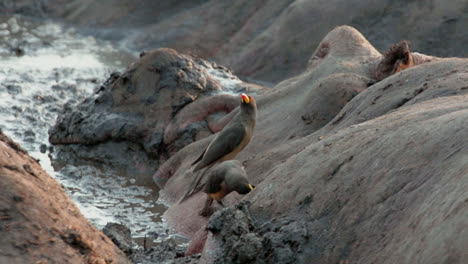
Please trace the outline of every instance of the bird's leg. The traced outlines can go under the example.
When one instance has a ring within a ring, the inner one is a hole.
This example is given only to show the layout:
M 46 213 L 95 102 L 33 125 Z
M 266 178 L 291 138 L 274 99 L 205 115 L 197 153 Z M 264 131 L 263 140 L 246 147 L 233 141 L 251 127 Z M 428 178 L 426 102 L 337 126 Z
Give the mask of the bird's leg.
M 224 203 L 220 200 L 217 200 L 217 203 L 223 207 L 225 207 Z
M 204 208 L 199 212 L 199 215 L 206 217 L 211 215 L 212 213 L 211 206 L 213 202 L 213 200 L 208 194 L 207 197 Z

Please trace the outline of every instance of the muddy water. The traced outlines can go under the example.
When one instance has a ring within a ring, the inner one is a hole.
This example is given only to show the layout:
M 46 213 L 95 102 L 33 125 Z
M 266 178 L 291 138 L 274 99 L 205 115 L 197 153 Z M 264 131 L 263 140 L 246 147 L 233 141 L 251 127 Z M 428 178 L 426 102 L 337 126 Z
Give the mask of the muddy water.
M 108 222 L 120 222 L 131 228 L 133 237 L 141 237 L 153 233 L 163 234 L 167 232 L 160 218 L 166 207 L 156 203 L 159 191 L 152 185 L 142 183 L 123 172 L 97 164 L 88 164 L 76 165 L 59 162 L 54 159 L 54 147 L 48 143 L 48 130 L 54 123 L 64 104 L 76 104 L 88 96 L 114 71 L 120 71 L 136 57 L 113 47 L 112 43 L 106 42 L 83 36 L 73 30 L 51 22 L 33 22 L 17 17 L 0 18 L 0 128 L 28 151 L 30 155 L 39 160 L 44 169 L 63 184 L 86 217 L 100 229 Z

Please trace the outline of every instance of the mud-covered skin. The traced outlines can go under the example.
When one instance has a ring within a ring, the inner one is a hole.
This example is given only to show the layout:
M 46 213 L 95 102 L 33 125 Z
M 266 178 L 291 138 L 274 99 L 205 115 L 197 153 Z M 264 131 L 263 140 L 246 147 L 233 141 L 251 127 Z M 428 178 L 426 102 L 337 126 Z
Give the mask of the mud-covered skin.
M 421 261 L 433 264 L 447 262 L 462 263 L 467 260 L 464 254 L 467 243 L 464 228 L 464 216 L 467 168 L 466 157 L 468 148 L 466 139 L 468 62 L 465 58 L 440 58 L 429 62 L 419 55 L 413 57 L 414 66 L 393 74 L 376 83 L 368 83 L 373 79 L 372 70 L 384 57 L 356 30 L 346 25 L 335 29 L 326 36 L 312 57 L 309 66 L 302 74 L 278 84 L 273 91 L 258 98 L 259 110 L 256 129 L 261 131 L 238 157 L 256 186 L 256 190 L 243 197 L 231 195 L 224 198 L 227 206 L 235 204 L 241 199 L 252 202 L 250 213 L 260 226 L 278 218 L 278 230 L 291 228 L 303 230 L 308 239 L 303 239 L 301 233 L 290 232 L 298 245 L 292 242 L 292 248 L 272 246 L 282 252 L 276 261 L 308 263 L 301 259 L 311 259 L 315 263 L 411 263 Z M 193 212 L 203 205 L 205 197 L 198 194 L 184 204 L 173 204 L 164 215 L 179 230 L 194 238 L 191 254 L 203 245 L 208 252 L 202 254 L 202 258 L 209 258 L 211 250 L 221 243 L 213 232 L 207 234 L 206 244 L 199 233 L 207 222 Z M 175 155 L 163 166 L 172 170 L 172 176 L 165 186 L 166 197 L 180 197 L 182 183 L 192 175 L 185 172 L 193 160 L 193 152 L 209 142 L 202 140 L 186 147 Z M 219 248 L 220 257 L 230 255 L 234 245 Z M 255 245 L 257 239 L 251 235 L 245 238 L 235 237 L 238 243 L 249 240 Z M 418 64 L 420 58 L 427 63 Z M 295 251 L 295 247 L 307 249 Z M 449 245 L 441 249 L 440 244 Z M 229 226 L 235 224 L 226 220 Z
M 260 264 L 273 263 L 283 264 L 302 263 L 309 263 L 314 260 L 314 247 L 327 243 L 326 239 L 321 242 L 313 240 L 313 230 L 319 228 L 323 227 L 323 224 L 305 219 L 298 219 L 291 216 L 270 220 L 266 222 L 256 218 L 255 213 L 250 211 L 248 202 L 243 202 L 235 207 L 231 207 L 220 210 L 213 215 L 209 220 L 206 228 L 209 232 L 208 239 L 202 257 L 210 263 L 256 263 Z

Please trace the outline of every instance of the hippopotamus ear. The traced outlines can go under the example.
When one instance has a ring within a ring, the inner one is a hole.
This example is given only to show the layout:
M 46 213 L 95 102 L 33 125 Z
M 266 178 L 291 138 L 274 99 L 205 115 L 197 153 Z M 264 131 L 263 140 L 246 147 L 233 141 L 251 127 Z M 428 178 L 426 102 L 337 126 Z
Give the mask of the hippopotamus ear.
M 408 41 L 402 41 L 395 44 L 391 47 L 384 53 L 381 61 L 377 67 L 374 74 L 377 81 L 379 81 L 393 74 L 401 71 L 411 67 L 414 65 L 413 58 L 409 48 Z

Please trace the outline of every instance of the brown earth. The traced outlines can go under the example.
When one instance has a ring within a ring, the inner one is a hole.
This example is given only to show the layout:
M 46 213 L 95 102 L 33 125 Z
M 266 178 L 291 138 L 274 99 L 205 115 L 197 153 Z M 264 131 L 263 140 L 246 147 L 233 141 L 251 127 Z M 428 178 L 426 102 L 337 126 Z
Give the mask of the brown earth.
M 239 1 L 197 0 L 183 1 L 161 0 L 157 1 L 149 0 L 106 0 L 102 1 L 82 0 L 65 1 L 61 0 L 38 1 L 26 0 L 0 2 L 0 13 L 16 12 L 29 15 L 59 18 L 75 25 L 83 26 L 87 32 L 111 39 L 137 50 L 146 50 L 162 47 L 169 47 L 184 53 L 194 54 L 211 59 L 230 68 L 239 76 L 276 83 L 301 73 L 306 66 L 311 52 L 315 49 L 326 34 L 337 26 L 345 24 L 353 26 L 361 32 L 380 50 L 386 50 L 394 43 L 406 38 L 411 42 L 413 50 L 438 56 L 468 56 L 468 35 L 465 30 L 468 26 L 468 2 L 464 0 L 451 0 L 416 1 L 390 0 L 381 1 L 345 0 L 324 1 L 314 0 L 243 0 Z
M 117 263 L 130 263 L 125 255 L 114 245 L 112 241 L 86 220 L 65 192 L 59 183 L 50 177 L 40 166 L 37 161 L 33 159 L 20 147 L 0 131 L 0 200 L 0 263 L 87 263 L 94 264 Z

